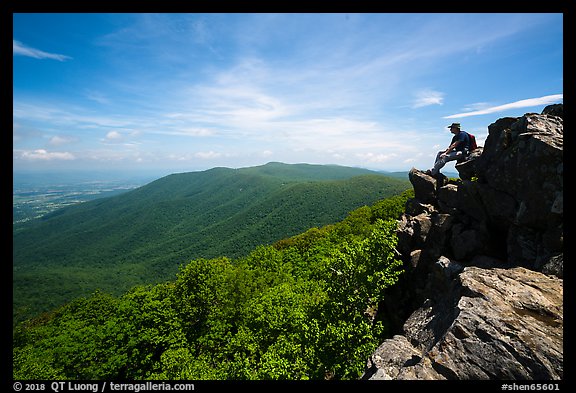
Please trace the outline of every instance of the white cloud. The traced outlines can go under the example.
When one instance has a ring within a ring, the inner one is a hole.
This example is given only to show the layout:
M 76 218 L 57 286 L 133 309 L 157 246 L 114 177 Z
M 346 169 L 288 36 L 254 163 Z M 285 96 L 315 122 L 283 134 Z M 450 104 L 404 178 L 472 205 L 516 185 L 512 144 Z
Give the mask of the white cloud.
M 72 59 L 71 57 L 64 55 L 45 52 L 41 50 L 29 47 L 20 42 L 16 40 L 13 40 L 13 55 L 18 55 L 30 57 L 38 59 L 51 59 L 60 61 L 64 61 Z
M 56 135 L 56 136 L 51 137 L 48 143 L 53 146 L 59 146 L 61 145 L 70 143 L 75 141 L 77 139 L 76 138 L 65 136 L 60 136 Z
M 219 153 L 213 151 L 210 151 L 206 152 L 198 152 L 193 155 L 197 158 L 204 159 L 213 159 L 221 157 L 222 155 L 223 154 Z
M 432 105 L 442 105 L 443 103 L 444 93 L 432 90 L 426 89 L 420 91 L 415 94 L 416 96 L 412 106 L 413 108 L 417 108 Z
M 35 161 L 41 160 L 45 161 L 54 160 L 75 160 L 76 158 L 72 153 L 66 152 L 50 152 L 44 149 L 38 149 L 36 150 L 25 150 L 20 152 L 19 156 L 21 159 Z
M 167 135 L 192 136 L 190 137 L 203 137 L 215 135 L 214 131 L 206 128 L 193 128 L 195 127 L 187 128 L 179 128 L 175 127 L 174 131 L 150 131 L 151 133 L 155 133 Z
M 460 118 L 479 115 L 489 114 L 514 109 L 527 107 L 531 107 L 550 104 L 557 103 L 563 100 L 563 94 L 557 94 L 555 95 L 550 95 L 541 97 L 522 100 L 498 106 L 495 106 L 480 110 L 470 112 L 466 112 L 447 116 L 443 117 L 446 119 L 456 118 Z
M 122 136 L 119 132 L 115 131 L 111 131 L 106 134 L 106 139 L 109 140 L 118 140 L 122 138 Z
M 357 157 L 365 161 L 373 163 L 377 163 L 388 162 L 388 161 L 397 159 L 398 155 L 394 153 L 388 154 L 378 153 L 374 153 L 370 152 L 368 153 L 362 153 L 356 154 Z
M 96 91 L 92 91 L 90 90 L 85 92 L 86 98 L 87 98 L 95 102 L 102 104 L 110 104 L 110 101 L 106 95 Z
M 51 106 L 47 106 L 40 104 L 21 102 L 13 100 L 13 115 L 14 119 L 20 119 L 28 121 L 37 121 L 49 123 L 53 126 L 73 126 L 87 128 L 94 128 L 127 127 L 143 123 L 141 119 L 127 117 L 119 118 L 115 116 L 105 114 L 96 116 L 80 114 L 86 112 L 85 108 L 64 104 L 58 107 L 58 103 L 51 104 Z

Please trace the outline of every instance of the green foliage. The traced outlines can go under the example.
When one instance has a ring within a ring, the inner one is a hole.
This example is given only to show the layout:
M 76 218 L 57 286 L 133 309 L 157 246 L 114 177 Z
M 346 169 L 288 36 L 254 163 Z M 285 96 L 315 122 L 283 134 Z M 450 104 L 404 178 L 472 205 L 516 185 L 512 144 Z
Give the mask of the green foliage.
M 395 259 L 396 221 L 410 193 L 353 210 L 342 222 L 316 228 L 267 246 L 260 246 L 244 257 L 232 259 L 226 257 L 194 259 L 181 267 L 174 281 L 148 286 L 137 286 L 118 298 L 98 291 L 87 297 L 78 299 L 42 317 L 19 324 L 13 334 L 13 378 L 18 379 L 270 379 L 357 379 L 363 371 L 366 358 L 387 335 L 386 316 L 375 317 L 374 313 L 387 288 L 394 285 L 401 273 L 401 262 Z
M 192 259 L 221 257 L 238 258 L 246 256 L 258 245 L 269 244 L 298 234 L 312 227 L 320 227 L 340 221 L 352 210 L 402 192 L 410 186 L 408 181 L 389 177 L 362 169 L 335 166 L 271 163 L 264 166 L 238 169 L 218 168 L 206 171 L 176 174 L 164 177 L 144 186 L 117 196 L 87 202 L 56 211 L 39 220 L 31 221 L 13 228 L 13 277 L 14 319 L 18 321 L 54 308 L 79 296 L 85 296 L 98 289 L 119 295 L 136 285 L 152 284 L 172 279 L 181 264 Z
M 405 210 L 405 206 L 408 200 L 415 197 L 413 188 L 410 188 L 399 195 L 387 198 L 379 201 L 375 203 L 372 207 L 372 223 L 377 219 L 387 220 L 392 218 L 397 219 L 403 214 Z

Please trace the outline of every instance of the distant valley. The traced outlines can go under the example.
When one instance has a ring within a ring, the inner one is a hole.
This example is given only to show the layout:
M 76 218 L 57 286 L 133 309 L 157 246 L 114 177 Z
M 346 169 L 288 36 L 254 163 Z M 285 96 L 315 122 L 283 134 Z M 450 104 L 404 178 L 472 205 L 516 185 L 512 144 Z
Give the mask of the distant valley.
M 126 174 L 120 175 L 112 173 L 90 172 L 80 173 L 44 173 L 40 174 L 24 173 L 13 173 L 13 224 L 18 224 L 39 218 L 51 212 L 67 206 L 104 197 L 116 195 L 154 180 L 158 177 L 150 174 Z
M 14 315 L 17 320 L 48 310 L 76 297 L 86 295 L 97 289 L 118 294 L 136 285 L 147 284 L 173 279 L 180 266 L 193 259 L 226 256 L 233 258 L 243 256 L 260 244 L 268 244 L 302 232 L 312 227 L 319 227 L 342 220 L 351 210 L 400 193 L 411 187 L 409 180 L 363 169 L 323 165 L 269 163 L 262 166 L 238 169 L 216 168 L 210 170 L 169 175 L 132 190 L 55 210 L 39 218 L 13 225 L 13 273 Z

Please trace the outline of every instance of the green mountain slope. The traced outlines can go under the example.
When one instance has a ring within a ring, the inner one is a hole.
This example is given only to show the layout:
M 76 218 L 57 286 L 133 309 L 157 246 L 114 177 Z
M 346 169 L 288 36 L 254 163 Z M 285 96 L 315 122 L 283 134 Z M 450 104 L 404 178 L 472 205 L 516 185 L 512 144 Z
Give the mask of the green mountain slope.
M 13 379 L 28 380 L 104 379 L 109 380 L 239 380 L 358 379 L 365 368 L 366 359 L 381 342 L 394 333 L 388 327 L 389 318 L 379 307 L 387 288 L 395 284 L 402 273 L 402 262 L 396 259 L 396 222 L 414 191 L 408 190 L 400 195 L 378 201 L 371 206 L 363 206 L 352 211 L 340 222 L 309 230 L 266 246 L 258 246 L 245 256 L 237 259 L 223 257 L 193 260 L 182 265 L 176 276 L 164 283 L 135 286 L 119 297 L 97 291 L 86 297 L 80 297 L 39 317 L 17 324 L 13 330 Z
M 319 165 L 270 163 L 264 166 L 238 169 L 216 168 L 207 171 L 176 174 L 164 177 L 130 192 L 61 209 L 38 220 L 14 227 L 13 237 L 14 309 L 18 319 L 49 309 L 99 288 L 106 291 L 118 294 L 137 284 L 159 282 L 173 277 L 179 266 L 194 258 L 223 256 L 236 257 L 245 255 L 257 245 L 270 243 L 301 232 L 311 227 L 321 226 L 341 220 L 353 209 L 399 193 L 409 188 L 409 182 L 362 169 Z

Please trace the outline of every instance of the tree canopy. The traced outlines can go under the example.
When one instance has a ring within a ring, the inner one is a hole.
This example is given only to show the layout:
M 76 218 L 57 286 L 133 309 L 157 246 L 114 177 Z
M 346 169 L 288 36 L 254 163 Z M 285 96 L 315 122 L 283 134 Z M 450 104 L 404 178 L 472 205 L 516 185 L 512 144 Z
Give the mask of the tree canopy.
M 241 379 L 356 379 L 363 373 L 366 358 L 387 335 L 386 316 L 376 312 L 387 288 L 394 284 L 402 272 L 400 261 L 396 259 L 396 222 L 412 190 L 355 210 L 339 223 L 309 230 L 271 245 L 258 246 L 246 256 L 235 259 L 224 257 L 195 259 L 181 266 L 175 280 L 153 285 L 137 286 L 119 297 L 96 290 L 91 296 L 79 298 L 55 310 L 17 325 L 13 335 L 13 375 L 15 379 L 180 379 L 184 380 Z

